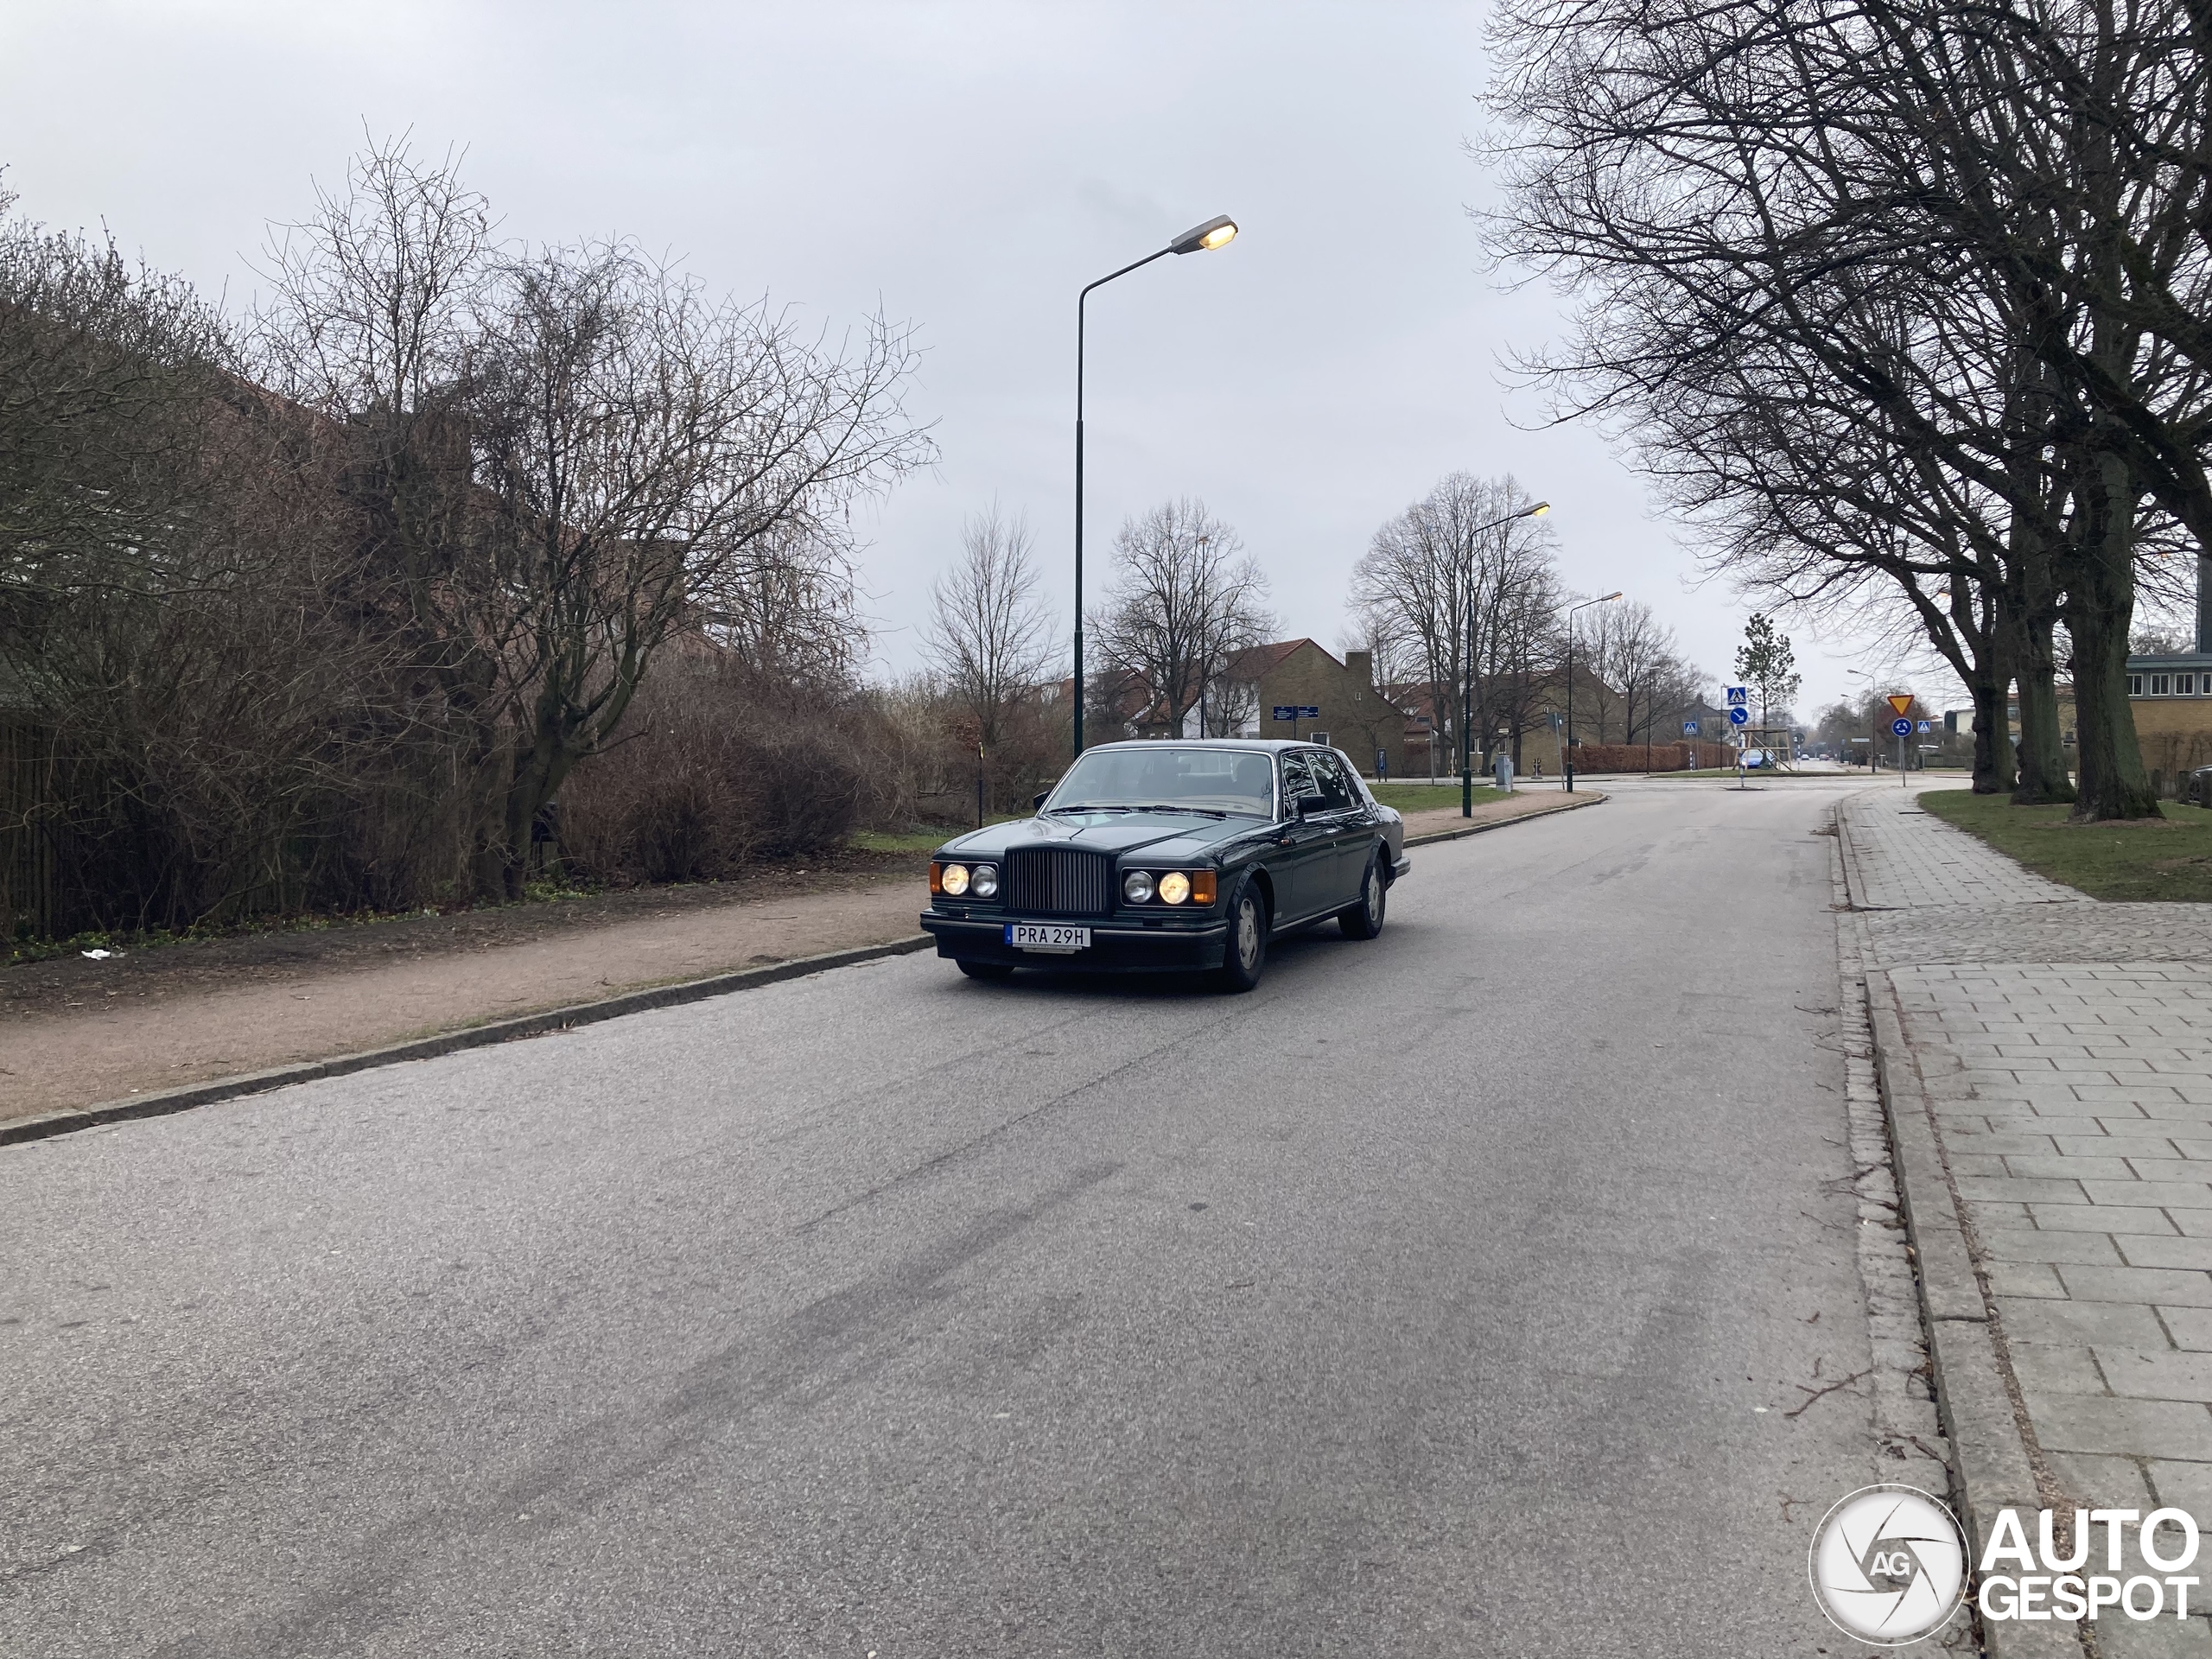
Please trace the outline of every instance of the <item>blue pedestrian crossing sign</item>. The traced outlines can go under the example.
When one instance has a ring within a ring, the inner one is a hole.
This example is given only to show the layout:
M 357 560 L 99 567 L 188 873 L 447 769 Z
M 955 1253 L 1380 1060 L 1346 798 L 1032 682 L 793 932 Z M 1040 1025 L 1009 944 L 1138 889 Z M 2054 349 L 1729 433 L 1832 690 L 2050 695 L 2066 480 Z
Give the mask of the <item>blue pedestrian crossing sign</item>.
M 1744 686 L 1732 686 L 1726 688 L 1726 702 L 1730 709 L 1748 708 L 1748 688 Z
M 1748 724 L 1748 708 L 1738 704 L 1729 708 L 1728 713 L 1730 722 L 1732 726 L 1742 727 Z
M 1700 723 L 1695 720 L 1687 720 L 1682 722 L 1682 734 L 1688 737 L 1697 737 L 1700 734 Z
M 1923 719 L 1917 722 L 1916 729 L 1919 734 L 1929 734 L 1932 730 L 1932 721 Z
M 1911 720 L 1900 716 L 1893 721 L 1892 729 L 1894 734 L 1902 737 L 1912 734 L 1914 728 L 1914 723 Z

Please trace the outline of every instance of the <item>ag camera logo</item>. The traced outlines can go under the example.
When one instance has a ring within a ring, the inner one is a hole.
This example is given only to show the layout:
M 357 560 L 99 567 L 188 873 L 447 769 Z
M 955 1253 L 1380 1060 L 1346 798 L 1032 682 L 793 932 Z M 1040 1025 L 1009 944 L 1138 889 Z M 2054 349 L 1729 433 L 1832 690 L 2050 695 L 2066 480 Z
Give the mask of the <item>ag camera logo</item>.
M 1954 1616 L 1964 1599 L 1966 1554 L 1962 1533 L 1948 1507 L 1923 1491 L 1900 1484 L 1880 1484 L 1856 1491 L 1832 1507 L 1815 1530 L 1808 1557 L 1808 1573 L 1815 1598 L 1827 1617 L 1847 1634 L 1876 1646 L 1908 1646 L 1933 1634 Z

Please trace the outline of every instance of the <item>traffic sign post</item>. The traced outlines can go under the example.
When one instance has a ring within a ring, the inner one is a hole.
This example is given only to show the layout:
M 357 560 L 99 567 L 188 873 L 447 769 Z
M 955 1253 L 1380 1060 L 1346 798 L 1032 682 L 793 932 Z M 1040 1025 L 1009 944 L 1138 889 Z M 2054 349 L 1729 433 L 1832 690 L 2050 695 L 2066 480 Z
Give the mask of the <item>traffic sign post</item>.
M 1905 716 L 1900 708 L 1898 717 L 1893 721 L 1892 729 L 1898 741 L 1898 767 L 1900 774 L 1901 787 L 1907 786 L 1905 773 L 1906 760 L 1905 741 L 1914 731 L 1914 721 Z M 1894 709 L 1901 704 L 1908 708 L 1911 701 L 1910 696 L 1900 699 L 1893 696 L 1889 700 Z

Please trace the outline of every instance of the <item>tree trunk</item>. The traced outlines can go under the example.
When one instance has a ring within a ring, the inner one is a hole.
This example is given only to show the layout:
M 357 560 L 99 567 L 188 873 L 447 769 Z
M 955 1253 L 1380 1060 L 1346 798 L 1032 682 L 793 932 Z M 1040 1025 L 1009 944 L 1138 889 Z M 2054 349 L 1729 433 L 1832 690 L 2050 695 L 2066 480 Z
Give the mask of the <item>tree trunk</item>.
M 2020 727 L 2018 778 L 2012 798 L 2015 804 L 2034 804 L 2074 801 L 2077 795 L 2069 778 L 2056 700 L 2055 652 L 2050 622 L 2037 620 L 2023 629 L 2018 684 Z
M 2079 534 L 2066 566 L 2065 620 L 2070 638 L 2081 784 L 2073 821 L 2130 820 L 2161 816 L 2144 768 L 2127 693 L 2126 673 L 2133 606 L 2134 515 L 2137 495 L 2129 467 L 2119 456 L 2101 453 L 2082 469 L 2082 489 L 2077 497 Z
M 1974 713 L 1974 746 L 1972 790 L 1976 794 L 2011 793 L 2017 784 L 2016 757 L 2010 738 L 2007 714 L 2010 677 L 1993 666 L 1977 674 L 1970 688 Z

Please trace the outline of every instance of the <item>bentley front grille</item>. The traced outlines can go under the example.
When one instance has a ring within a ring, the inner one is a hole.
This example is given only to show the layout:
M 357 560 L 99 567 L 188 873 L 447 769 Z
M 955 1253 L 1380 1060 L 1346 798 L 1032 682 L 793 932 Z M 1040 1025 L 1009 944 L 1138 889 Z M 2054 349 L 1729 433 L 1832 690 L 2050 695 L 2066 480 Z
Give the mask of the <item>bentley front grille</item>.
M 1071 916 L 1103 916 L 1112 909 L 1113 861 L 1109 856 L 1090 852 L 1058 849 L 1012 850 L 1007 856 L 1007 905 L 1014 911 L 1033 914 Z

